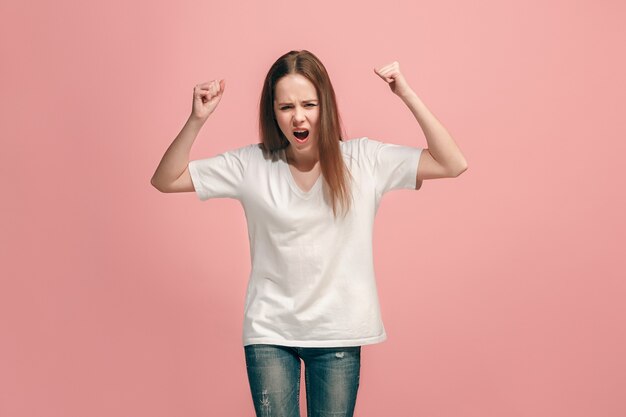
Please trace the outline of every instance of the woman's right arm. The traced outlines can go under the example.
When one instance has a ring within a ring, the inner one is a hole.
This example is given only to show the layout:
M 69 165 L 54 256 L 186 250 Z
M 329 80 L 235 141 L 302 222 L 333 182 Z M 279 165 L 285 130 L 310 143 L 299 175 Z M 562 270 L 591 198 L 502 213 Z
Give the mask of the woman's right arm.
M 194 94 L 192 112 L 184 126 L 165 153 L 151 179 L 151 184 L 160 191 L 165 193 L 180 192 L 191 192 L 195 191 L 188 169 L 190 150 L 199 132 L 206 121 L 215 109 L 221 99 L 225 85 L 225 81 L 212 81 L 197 85 L 194 89 Z

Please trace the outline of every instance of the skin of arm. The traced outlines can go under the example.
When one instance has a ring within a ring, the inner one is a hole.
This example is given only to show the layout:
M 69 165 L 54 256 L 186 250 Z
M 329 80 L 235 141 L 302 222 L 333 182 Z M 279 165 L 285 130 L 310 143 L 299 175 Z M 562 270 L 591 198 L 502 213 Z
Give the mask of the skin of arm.
M 195 140 L 205 121 L 193 116 L 190 116 L 180 132 L 168 148 L 161 160 L 151 180 L 151 184 L 161 192 L 168 192 L 168 186 L 174 183 L 186 170 L 189 162 L 190 151 Z
M 424 133 L 428 146 L 422 153 L 419 164 L 417 178 L 418 188 L 422 179 L 427 179 L 449 177 L 457 177 L 467 169 L 467 163 L 462 153 L 450 134 L 412 89 L 400 71 L 399 62 L 395 61 L 389 64 L 373 71 L 389 84 L 391 90 L 404 102 L 414 115 Z
M 225 89 L 226 81 L 214 79 L 194 86 L 192 112 L 184 126 L 167 150 L 151 179 L 151 184 L 161 192 L 192 192 L 194 188 L 188 168 L 190 151 L 195 140 L 204 123 L 215 110 L 220 101 Z
M 401 97 L 401 98 L 414 115 L 424 133 L 428 146 L 427 150 L 433 160 L 437 162 L 446 173 L 448 177 L 456 177 L 467 169 L 467 163 L 463 155 L 450 134 L 446 129 L 425 105 L 415 92 L 411 92 Z

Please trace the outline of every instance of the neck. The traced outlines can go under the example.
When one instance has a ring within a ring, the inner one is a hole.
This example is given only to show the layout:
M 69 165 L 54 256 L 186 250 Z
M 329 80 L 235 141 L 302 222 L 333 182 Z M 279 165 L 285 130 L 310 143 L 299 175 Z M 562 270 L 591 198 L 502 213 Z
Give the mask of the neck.
M 286 154 L 288 162 L 300 170 L 305 171 L 310 171 L 318 164 L 319 160 L 319 155 L 317 152 L 313 153 L 306 153 L 306 154 L 294 152 L 292 147 L 290 144 L 286 149 Z

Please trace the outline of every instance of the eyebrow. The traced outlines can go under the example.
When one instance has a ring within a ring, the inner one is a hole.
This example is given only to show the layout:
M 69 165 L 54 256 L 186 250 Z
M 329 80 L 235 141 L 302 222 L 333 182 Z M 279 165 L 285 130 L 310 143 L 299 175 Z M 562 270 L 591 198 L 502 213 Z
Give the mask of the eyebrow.
M 319 101 L 315 99 L 309 99 L 307 100 L 303 100 L 302 103 L 317 102 Z M 281 102 L 277 104 L 280 105 L 291 104 L 291 102 Z

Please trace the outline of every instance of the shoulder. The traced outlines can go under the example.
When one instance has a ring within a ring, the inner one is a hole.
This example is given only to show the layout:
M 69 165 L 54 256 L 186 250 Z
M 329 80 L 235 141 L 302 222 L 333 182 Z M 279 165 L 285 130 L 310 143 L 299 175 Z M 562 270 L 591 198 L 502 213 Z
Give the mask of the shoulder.
M 252 154 L 262 154 L 264 151 L 263 144 L 261 143 L 254 143 L 246 145 L 240 148 L 242 152 Z
M 376 154 L 385 143 L 365 137 L 360 137 L 349 140 L 340 142 L 341 146 L 342 152 L 348 159 L 356 161 L 359 163 L 369 163 L 371 164 L 374 159 Z
M 343 153 L 349 155 L 358 156 L 359 151 L 362 151 L 363 148 L 366 147 L 369 140 L 367 137 L 361 137 L 357 138 L 347 140 L 340 141 L 340 148 Z
M 369 151 L 374 150 L 385 144 L 377 140 L 372 139 L 366 136 L 339 142 L 343 151 L 359 151 L 357 150 L 365 151 Z
M 227 169 L 236 168 L 243 171 L 249 163 L 255 159 L 262 158 L 262 152 L 259 146 L 261 144 L 256 143 L 241 146 L 227 150 L 207 158 L 191 161 L 190 163 L 199 167 L 207 167 Z
M 231 156 L 235 157 L 245 164 L 254 159 L 263 159 L 264 154 L 263 147 L 261 143 L 254 143 L 246 145 L 231 150 L 226 152 L 226 154 L 230 154 Z
M 340 141 L 340 145 L 342 149 L 350 149 L 361 146 L 370 139 L 366 137 L 360 137 L 358 138 L 354 138 Z

